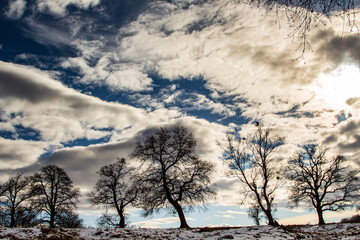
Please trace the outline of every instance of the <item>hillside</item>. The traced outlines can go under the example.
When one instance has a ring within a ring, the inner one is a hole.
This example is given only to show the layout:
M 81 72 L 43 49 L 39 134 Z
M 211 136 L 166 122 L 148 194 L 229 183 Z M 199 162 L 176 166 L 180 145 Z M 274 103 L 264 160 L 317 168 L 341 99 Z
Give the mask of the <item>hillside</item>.
M 322 226 L 303 225 L 301 226 L 283 226 L 279 227 L 263 226 L 256 226 L 225 228 L 196 228 L 187 230 L 175 229 L 122 229 L 114 230 L 89 228 L 85 229 L 54 229 L 22 228 L 16 229 L 0 228 L 0 239 L 19 240 L 29 240 L 33 239 L 50 240 L 68 240 L 72 239 L 85 240 L 99 240 L 122 239 L 210 239 L 214 240 L 227 239 L 314 239 L 328 240 L 333 239 L 347 239 L 360 240 L 360 224 L 348 224 L 329 224 Z

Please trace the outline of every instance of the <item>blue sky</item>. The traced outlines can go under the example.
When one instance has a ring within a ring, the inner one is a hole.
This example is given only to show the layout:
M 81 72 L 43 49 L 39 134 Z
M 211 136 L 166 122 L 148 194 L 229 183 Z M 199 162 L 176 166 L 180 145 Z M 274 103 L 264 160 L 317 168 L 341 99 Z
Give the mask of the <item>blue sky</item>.
M 209 211 L 189 214 L 191 226 L 216 225 L 246 225 L 251 223 L 238 204 L 239 200 L 237 180 L 226 177 L 226 166 L 221 160 L 221 151 L 215 142 L 223 140 L 227 131 L 234 129 L 244 136 L 254 130 L 254 122 L 258 121 L 275 128 L 277 134 L 286 136 L 286 143 L 278 153 L 285 163 L 298 149 L 299 145 L 312 141 L 328 147 L 331 154 L 344 154 L 355 167 L 359 167 L 360 145 L 360 91 L 360 38 L 355 29 L 345 24 L 340 17 L 335 17 L 325 25 L 313 26 L 307 37 L 311 47 L 302 56 L 301 38 L 289 37 L 295 27 L 288 24 L 284 12 L 280 9 L 278 14 L 261 6 L 255 7 L 235 0 L 213 1 L 179 0 L 166 1 L 154 0 L 123 0 L 119 1 L 99 0 L 67 0 L 62 1 L 40 0 L 6 0 L 0 2 L 0 27 L 3 32 L 0 38 L 0 162 L 1 180 L 21 170 L 30 173 L 47 164 L 57 164 L 65 169 L 83 193 L 78 212 L 91 224 L 101 211 L 90 207 L 85 196 L 97 180 L 96 171 L 102 166 L 113 162 L 118 157 L 128 157 L 134 147 L 135 138 L 140 132 L 149 128 L 182 124 L 192 131 L 198 143 L 198 152 L 201 157 L 215 163 L 218 170 L 214 182 L 218 187 L 218 199 L 209 201 Z M 281 220 L 293 217 L 308 214 L 307 209 L 287 210 L 286 186 L 279 191 L 277 204 L 280 209 L 275 215 Z M 147 221 L 154 226 L 177 226 L 168 216 L 161 214 L 150 219 L 139 218 L 137 209 L 130 209 L 132 223 Z M 156 222 L 156 218 L 167 218 L 168 224 Z M 344 212 L 344 217 L 352 213 Z

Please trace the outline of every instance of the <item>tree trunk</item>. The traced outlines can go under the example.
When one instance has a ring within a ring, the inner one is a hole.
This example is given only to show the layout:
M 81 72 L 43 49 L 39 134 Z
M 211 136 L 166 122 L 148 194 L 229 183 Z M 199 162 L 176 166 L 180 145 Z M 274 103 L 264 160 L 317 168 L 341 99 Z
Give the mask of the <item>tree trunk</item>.
M 268 225 L 275 226 L 279 226 L 278 222 L 275 220 L 274 219 L 272 216 L 271 212 L 267 211 L 265 213 L 268 220 Z
M 51 211 L 50 218 L 50 222 L 49 220 L 50 228 L 55 228 L 55 214 L 52 212 Z
M 190 228 L 186 221 L 186 219 L 183 211 L 181 206 L 180 205 L 180 204 L 175 201 L 173 204 L 173 205 L 177 212 L 180 220 L 180 228 Z
M 120 215 L 120 219 L 119 228 L 125 228 L 125 220 L 124 211 L 123 208 L 120 212 L 119 217 Z
M 325 224 L 325 222 L 323 216 L 323 212 L 321 208 L 317 208 L 318 220 L 318 224 L 321 225 Z
M 10 226 L 10 228 L 14 228 L 15 226 L 15 210 L 13 207 L 11 210 L 11 220 L 9 228 Z

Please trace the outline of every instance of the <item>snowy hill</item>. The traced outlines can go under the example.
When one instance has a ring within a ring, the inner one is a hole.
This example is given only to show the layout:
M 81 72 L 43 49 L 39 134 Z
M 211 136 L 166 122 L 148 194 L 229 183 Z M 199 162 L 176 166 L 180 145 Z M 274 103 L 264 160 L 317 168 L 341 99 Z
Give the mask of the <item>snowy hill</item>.
M 255 226 L 232 228 L 196 228 L 187 230 L 179 229 L 119 229 L 115 230 L 87 228 L 88 229 L 72 229 L 22 228 L 16 229 L 4 228 L 0 228 L 0 239 L 19 240 L 29 240 L 33 239 L 50 240 L 69 240 L 73 239 L 84 240 L 99 240 L 122 239 L 210 239 L 214 240 L 227 239 L 301 239 L 319 239 L 323 240 L 332 239 L 347 239 L 360 240 L 360 224 L 329 224 L 322 226 L 313 226 L 309 225 L 297 226 L 283 226 L 279 227 L 263 226 Z

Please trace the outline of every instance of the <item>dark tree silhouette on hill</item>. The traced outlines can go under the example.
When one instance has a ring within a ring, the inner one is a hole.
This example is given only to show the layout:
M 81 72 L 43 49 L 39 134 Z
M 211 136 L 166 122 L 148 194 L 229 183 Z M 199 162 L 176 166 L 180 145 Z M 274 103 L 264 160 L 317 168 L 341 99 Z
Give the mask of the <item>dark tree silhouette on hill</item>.
M 125 159 L 123 158 L 117 160 L 115 163 L 103 166 L 98 172 L 99 178 L 94 188 L 95 189 L 88 194 L 89 201 L 94 205 L 104 206 L 107 210 L 110 208 L 114 208 L 117 213 L 119 222 L 117 218 L 108 214 L 102 215 L 103 219 L 104 225 L 108 225 L 114 227 L 124 228 L 126 226 L 125 219 L 125 208 L 129 205 L 134 204 L 138 194 L 138 190 L 136 181 L 135 168 L 127 166 Z
M 277 148 L 284 143 L 284 138 L 272 134 L 273 129 L 268 127 L 266 128 L 262 127 L 262 125 L 257 123 L 256 125 L 257 129 L 253 135 L 250 135 L 246 138 L 242 138 L 235 134 L 227 134 L 227 139 L 226 144 L 223 145 L 219 143 L 218 144 L 223 150 L 225 160 L 229 162 L 229 176 L 236 176 L 244 186 L 244 188 L 241 193 L 243 196 L 242 203 L 250 202 L 251 206 L 258 208 L 263 212 L 267 219 L 269 225 L 279 225 L 273 217 L 275 193 L 281 182 L 281 168 L 279 168 L 280 159 L 273 155 Z M 254 212 L 250 212 L 250 216 L 253 215 Z
M 248 210 L 248 216 L 253 220 L 256 225 L 260 225 L 260 221 L 263 216 L 261 215 L 261 211 L 260 207 L 259 207 L 255 205 L 251 207 Z
M 49 223 L 50 227 L 53 228 L 56 226 L 56 221 L 59 216 L 59 214 L 72 212 L 76 207 L 80 194 L 80 190 L 74 187 L 72 181 L 67 174 L 65 170 L 55 165 L 47 165 L 49 166 L 42 167 L 39 172 L 36 172 L 32 177 L 32 187 L 37 194 L 32 200 L 33 206 L 42 211 L 46 216 L 43 220 Z
M 72 211 L 62 211 L 56 215 L 56 219 L 55 220 L 57 226 L 63 228 L 82 228 L 84 227 L 82 218 L 80 220 L 79 214 L 75 213 Z
M 289 199 L 293 207 L 298 206 L 301 201 L 311 207 L 315 208 L 318 216 L 318 224 L 325 224 L 323 213 L 326 211 L 336 211 L 351 207 L 359 206 L 360 192 L 360 181 L 358 175 L 360 170 L 355 170 L 346 164 L 346 160 L 343 156 L 339 155 L 330 159 L 326 157 L 326 150 L 314 144 L 304 145 L 302 151 L 289 161 L 288 168 L 285 176 L 294 182 L 290 188 L 291 193 Z
M 26 209 L 30 210 L 30 207 L 25 205 L 27 200 L 34 196 L 34 192 L 30 189 L 30 178 L 24 176 L 20 173 L 13 177 L 12 177 L 7 181 L 1 184 L 0 185 L 0 199 L 2 211 L 8 213 L 10 218 L 9 227 L 15 227 L 19 225 L 22 216 L 27 212 Z
M 141 200 L 140 205 L 145 211 L 144 216 L 151 215 L 154 211 L 158 211 L 162 208 L 167 208 L 173 213 L 177 213 L 180 220 L 180 228 L 189 228 L 184 213 L 193 208 L 195 204 L 204 204 L 207 198 L 215 196 L 215 190 L 210 187 L 210 176 L 214 170 L 214 165 L 207 161 L 200 159 L 196 153 L 196 141 L 186 128 L 177 126 L 172 128 L 163 128 L 157 129 L 151 134 L 138 141 L 135 149 L 131 156 L 142 161 L 141 182 Z

